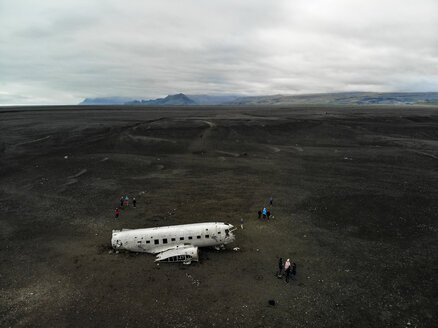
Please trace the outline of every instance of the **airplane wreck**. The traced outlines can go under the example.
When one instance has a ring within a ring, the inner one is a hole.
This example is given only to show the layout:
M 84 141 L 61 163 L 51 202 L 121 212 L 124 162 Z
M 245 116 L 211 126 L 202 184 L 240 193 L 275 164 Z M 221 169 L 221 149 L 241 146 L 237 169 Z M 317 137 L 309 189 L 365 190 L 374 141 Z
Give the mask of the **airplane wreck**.
M 198 247 L 210 247 L 223 248 L 227 244 L 232 243 L 235 239 L 233 232 L 236 228 L 231 224 L 222 222 L 208 222 L 202 223 L 169 226 L 139 229 L 131 229 L 113 230 L 111 243 L 114 250 L 127 250 L 133 252 L 142 252 L 156 254 L 155 262 L 182 262 L 186 264 L 199 260 L 198 251 Z

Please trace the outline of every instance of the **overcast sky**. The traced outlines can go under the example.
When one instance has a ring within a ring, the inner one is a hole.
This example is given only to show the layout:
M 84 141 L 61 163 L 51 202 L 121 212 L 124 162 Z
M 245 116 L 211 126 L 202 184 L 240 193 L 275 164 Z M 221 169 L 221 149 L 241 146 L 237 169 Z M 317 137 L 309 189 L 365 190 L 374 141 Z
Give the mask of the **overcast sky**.
M 146 99 L 182 92 L 188 94 L 242 94 L 247 95 L 294 94 L 343 91 L 438 91 L 438 0 L 289 0 L 285 1 L 265 0 L 172 0 L 104 0 L 0 0 L 0 104 L 76 104 L 86 97 L 121 96 Z

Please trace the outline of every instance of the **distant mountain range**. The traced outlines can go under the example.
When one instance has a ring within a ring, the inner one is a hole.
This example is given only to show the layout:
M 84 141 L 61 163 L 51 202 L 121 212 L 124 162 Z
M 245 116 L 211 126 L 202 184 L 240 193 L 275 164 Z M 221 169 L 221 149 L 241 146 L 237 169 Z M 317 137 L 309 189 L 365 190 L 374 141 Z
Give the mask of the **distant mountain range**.
M 136 100 L 128 98 L 115 97 L 99 98 L 86 98 L 78 105 L 122 105 L 120 104 L 133 105 L 158 106 L 183 106 L 206 105 L 222 105 L 226 103 L 242 97 L 241 95 L 185 95 L 181 93 L 174 95 L 168 95 L 167 97 L 150 100 Z
M 189 95 L 188 97 L 194 101 L 199 105 L 222 105 L 240 98 L 242 98 L 242 95 Z
M 174 95 L 168 95 L 168 96 L 164 98 L 160 98 L 153 100 L 143 100 L 139 101 L 139 100 L 130 101 L 125 103 L 127 105 L 136 105 L 157 106 L 155 105 L 162 106 L 184 106 L 197 105 L 195 101 L 189 98 L 185 95 L 181 93 Z
M 184 95 L 182 93 L 152 100 L 136 100 L 120 97 L 94 98 L 87 98 L 78 105 L 122 105 L 163 106 L 188 106 L 205 105 L 238 106 L 276 106 L 299 105 L 397 105 L 420 104 L 428 104 L 435 105 L 438 101 L 438 92 L 416 93 L 386 93 L 364 92 L 347 92 L 343 93 L 329 93 L 298 95 L 277 95 L 246 97 L 235 95 Z
M 412 104 L 436 102 L 438 98 L 438 92 L 434 93 L 385 93 L 363 92 L 349 92 L 347 93 L 329 93 L 319 94 L 297 95 L 279 95 L 241 98 L 230 102 L 229 105 L 237 106 L 260 105 L 293 105 L 307 104 L 342 105 L 395 105 Z
M 123 97 L 103 97 L 101 98 L 86 98 L 78 105 L 121 105 L 133 100 L 131 98 Z

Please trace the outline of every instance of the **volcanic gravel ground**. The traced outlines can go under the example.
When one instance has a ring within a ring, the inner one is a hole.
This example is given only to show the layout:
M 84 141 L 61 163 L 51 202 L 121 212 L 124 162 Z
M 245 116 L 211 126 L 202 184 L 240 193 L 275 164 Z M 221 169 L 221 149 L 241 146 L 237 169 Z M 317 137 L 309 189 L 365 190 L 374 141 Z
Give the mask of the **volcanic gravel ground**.
M 1 214 L 0 327 L 13 327 L 311 327 L 368 326 L 425 327 L 436 325 L 437 294 L 438 132 L 438 109 L 423 107 L 383 107 L 195 108 L 83 107 L 0 108 L 0 210 Z M 238 227 L 236 242 L 223 251 L 200 249 L 200 263 L 155 264 L 153 254 L 113 253 L 110 246 L 112 229 L 140 228 L 223 220 Z M 275 276 L 279 256 L 297 263 L 298 279 L 288 284 Z M 123 208 L 118 221 L 113 218 L 120 196 L 137 197 L 137 208 Z M 268 204 L 271 195 L 275 198 L 270 222 L 257 219 L 257 211 Z M 241 217 L 244 221 L 244 231 L 239 228 Z

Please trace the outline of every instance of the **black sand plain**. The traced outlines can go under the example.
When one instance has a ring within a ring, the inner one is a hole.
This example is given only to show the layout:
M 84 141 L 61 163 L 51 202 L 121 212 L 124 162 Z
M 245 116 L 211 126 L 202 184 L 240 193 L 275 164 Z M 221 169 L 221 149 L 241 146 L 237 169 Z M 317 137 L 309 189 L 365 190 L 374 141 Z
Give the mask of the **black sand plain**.
M 430 327 L 436 325 L 437 296 L 438 130 L 438 109 L 431 107 L 364 107 L 314 106 L 285 108 L 199 107 L 190 108 L 88 107 L 62 107 L 0 108 L 0 208 L 1 214 L 0 327 L 275 327 Z M 111 229 L 146 227 L 212 221 L 224 221 L 238 226 L 243 217 L 245 230 L 238 229 L 236 242 L 223 251 L 201 248 L 199 264 L 155 264 L 153 255 L 110 252 Z M 279 256 L 297 262 L 297 280 L 287 284 L 275 276 Z M 137 198 L 137 208 L 122 209 L 119 220 L 114 220 L 114 210 L 124 195 Z M 257 210 L 268 205 L 270 195 L 274 197 L 271 222 L 257 219 Z M 275 300 L 275 306 L 268 305 L 268 300 Z

